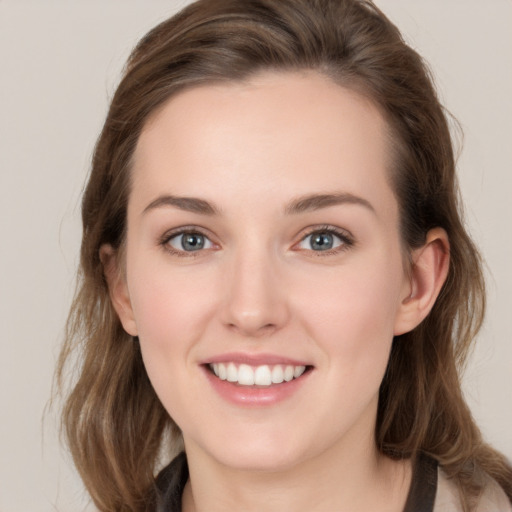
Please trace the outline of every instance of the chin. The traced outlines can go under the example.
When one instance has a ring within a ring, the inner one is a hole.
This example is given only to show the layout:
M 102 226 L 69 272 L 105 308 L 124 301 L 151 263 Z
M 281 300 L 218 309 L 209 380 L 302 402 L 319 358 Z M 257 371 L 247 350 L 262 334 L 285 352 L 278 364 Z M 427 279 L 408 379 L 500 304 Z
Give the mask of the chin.
M 308 458 L 314 456 L 315 444 L 314 440 L 299 442 L 300 440 L 291 436 L 288 429 L 285 433 L 263 432 L 253 429 L 249 434 L 246 430 L 242 435 L 232 432 L 214 439 L 205 440 L 206 442 L 199 443 L 203 452 L 207 452 L 212 459 L 225 466 L 240 471 L 269 472 L 276 472 L 290 470 Z M 307 453 L 302 447 L 308 446 Z M 187 449 L 189 445 L 186 441 L 185 445 Z
M 218 456 L 223 458 L 219 462 L 233 469 L 240 471 L 263 472 L 277 472 L 290 470 L 300 463 L 301 461 L 297 453 L 284 452 L 283 450 L 269 448 L 262 450 L 259 445 L 254 449 L 250 449 L 236 450 L 229 454 L 223 453 Z

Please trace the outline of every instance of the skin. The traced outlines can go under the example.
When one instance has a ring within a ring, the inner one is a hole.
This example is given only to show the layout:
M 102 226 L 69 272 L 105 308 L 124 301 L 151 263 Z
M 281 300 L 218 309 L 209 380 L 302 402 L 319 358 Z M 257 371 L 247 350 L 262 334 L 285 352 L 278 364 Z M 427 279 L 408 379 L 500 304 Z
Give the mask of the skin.
M 184 510 L 340 510 L 402 510 L 412 474 L 409 462 L 392 462 L 377 451 L 374 440 L 378 392 L 387 364 L 393 336 L 414 328 L 429 312 L 445 278 L 448 265 L 448 240 L 440 228 L 429 232 L 425 246 L 411 253 L 412 267 L 405 267 L 404 249 L 399 236 L 399 209 L 389 182 L 390 155 L 387 125 L 377 109 L 366 99 L 313 72 L 303 73 L 263 73 L 244 83 L 210 85 L 184 91 L 167 102 L 146 124 L 135 151 L 124 262 L 117 261 L 115 252 L 107 245 L 101 249 L 113 302 L 127 333 L 139 336 L 146 370 L 160 399 L 183 433 L 191 477 L 184 494 Z M 311 369 L 297 391 L 275 405 L 248 408 L 228 402 L 211 387 L 202 363 L 227 352 L 274 355 L 306 361 Z M 290 213 L 290 205 L 311 194 L 343 196 L 352 200 L 312 206 L 304 211 Z M 185 252 L 175 231 L 185 227 L 204 235 L 205 249 Z M 309 234 L 337 230 L 333 251 L 314 250 Z M 162 196 L 198 198 L 209 203 L 213 212 L 186 211 L 182 202 L 162 200 Z

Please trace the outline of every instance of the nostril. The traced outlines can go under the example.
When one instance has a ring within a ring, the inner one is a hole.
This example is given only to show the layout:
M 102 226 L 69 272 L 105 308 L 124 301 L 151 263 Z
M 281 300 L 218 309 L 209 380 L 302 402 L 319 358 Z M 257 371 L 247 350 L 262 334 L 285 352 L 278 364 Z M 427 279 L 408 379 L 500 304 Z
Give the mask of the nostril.
M 234 323 L 236 322 L 231 322 L 226 325 L 231 330 L 237 332 L 244 335 L 248 337 L 258 337 L 268 335 L 278 330 L 278 326 L 273 323 L 269 323 L 261 325 L 257 323 L 244 322 Z

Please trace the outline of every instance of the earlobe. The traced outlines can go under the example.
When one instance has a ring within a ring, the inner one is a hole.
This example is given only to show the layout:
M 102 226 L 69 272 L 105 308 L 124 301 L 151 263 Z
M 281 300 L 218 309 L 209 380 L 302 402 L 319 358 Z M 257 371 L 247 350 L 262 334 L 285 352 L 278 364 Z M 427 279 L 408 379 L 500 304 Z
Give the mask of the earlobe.
M 412 330 L 424 320 L 431 310 L 435 303 L 448 274 L 449 266 L 449 242 L 447 234 L 443 228 L 434 228 L 427 233 L 426 241 L 423 246 L 413 251 L 411 256 L 412 262 L 409 279 L 409 293 L 401 301 L 395 324 L 395 335 L 403 334 Z
M 103 270 L 108 287 L 110 299 L 115 310 L 122 324 L 125 331 L 132 336 L 137 336 L 138 333 L 135 321 L 128 288 L 125 278 L 120 269 L 120 264 L 118 260 L 118 253 L 108 243 L 100 247 L 99 255 L 103 266 Z

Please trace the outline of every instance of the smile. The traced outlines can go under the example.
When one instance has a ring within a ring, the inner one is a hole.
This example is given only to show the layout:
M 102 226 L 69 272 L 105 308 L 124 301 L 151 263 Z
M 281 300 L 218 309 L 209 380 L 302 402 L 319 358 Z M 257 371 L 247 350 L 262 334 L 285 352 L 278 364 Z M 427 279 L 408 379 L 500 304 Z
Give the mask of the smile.
M 280 384 L 284 382 L 289 382 L 300 377 L 306 370 L 306 366 L 280 365 L 281 364 L 252 366 L 245 364 L 238 365 L 233 362 L 226 362 L 222 363 L 212 363 L 208 365 L 211 371 L 220 379 L 243 386 L 270 386 L 273 384 Z

